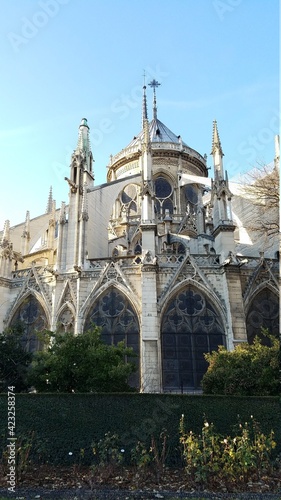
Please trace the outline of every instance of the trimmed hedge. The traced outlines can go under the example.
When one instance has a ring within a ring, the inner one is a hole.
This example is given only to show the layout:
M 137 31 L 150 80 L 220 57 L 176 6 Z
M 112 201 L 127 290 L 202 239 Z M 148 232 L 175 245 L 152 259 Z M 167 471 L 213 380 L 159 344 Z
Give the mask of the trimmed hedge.
M 152 436 L 159 437 L 162 430 L 166 429 L 169 436 L 169 464 L 177 464 L 179 459 L 179 420 L 184 413 L 187 430 L 200 431 L 205 418 L 214 424 L 217 431 L 223 434 L 233 434 L 233 427 L 240 421 L 249 421 L 251 414 L 258 421 L 263 432 L 268 434 L 273 428 L 277 445 L 277 452 L 281 452 L 281 411 L 279 397 L 236 397 L 195 395 L 125 394 L 74 394 L 16 394 L 16 436 L 30 436 L 34 431 L 36 453 L 34 458 L 56 464 L 78 463 L 81 459 L 81 449 L 85 450 L 84 463 L 90 463 L 93 459 L 91 448 L 92 442 L 101 439 L 107 431 L 117 433 L 121 438 L 123 448 L 128 451 L 139 440 L 149 444 Z M 0 449 L 5 449 L 7 442 L 7 395 L 0 394 Z

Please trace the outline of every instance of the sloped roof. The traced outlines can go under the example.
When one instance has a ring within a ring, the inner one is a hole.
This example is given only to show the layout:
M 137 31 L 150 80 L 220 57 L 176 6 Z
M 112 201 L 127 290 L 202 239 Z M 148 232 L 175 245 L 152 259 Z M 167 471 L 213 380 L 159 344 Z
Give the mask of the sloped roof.
M 157 118 L 155 118 L 150 121 L 149 125 L 149 129 L 150 139 L 151 143 L 171 143 L 180 144 L 180 137 L 175 134 L 165 125 Z M 132 147 L 142 142 L 144 135 L 143 129 L 129 144 L 127 147 Z M 185 142 L 181 141 L 184 146 L 188 146 Z

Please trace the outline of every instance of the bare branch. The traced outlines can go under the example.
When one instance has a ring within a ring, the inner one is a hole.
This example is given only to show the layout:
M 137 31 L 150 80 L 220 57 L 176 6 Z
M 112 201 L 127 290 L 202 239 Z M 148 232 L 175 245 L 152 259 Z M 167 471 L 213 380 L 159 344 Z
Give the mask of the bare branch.
M 255 207 L 252 214 L 252 219 L 249 228 L 256 232 L 271 236 L 278 234 L 279 230 L 279 215 L 280 193 L 279 188 L 280 176 L 279 170 L 268 165 L 260 165 L 244 175 L 243 190 L 244 196 L 250 200 Z

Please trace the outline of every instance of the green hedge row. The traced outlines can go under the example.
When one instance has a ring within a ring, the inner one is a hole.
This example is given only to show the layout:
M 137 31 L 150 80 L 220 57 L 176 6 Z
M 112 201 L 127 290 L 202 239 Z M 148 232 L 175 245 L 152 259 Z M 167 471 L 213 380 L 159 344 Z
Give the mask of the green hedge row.
M 232 434 L 233 427 L 237 424 L 239 418 L 242 422 L 249 421 L 251 414 L 258 421 L 263 432 L 268 433 L 273 429 L 277 443 L 277 452 L 281 452 L 281 411 L 279 397 L 242 397 L 142 394 L 17 394 L 16 399 L 16 435 L 20 437 L 29 435 L 34 432 L 36 447 L 36 458 L 56 464 L 79 463 L 81 449 L 85 450 L 85 462 L 90 463 L 93 458 L 91 448 L 92 442 L 101 439 L 107 431 L 116 432 L 121 438 L 123 449 L 128 450 L 139 440 L 149 444 L 152 434 L 157 438 L 162 430 L 166 429 L 169 436 L 170 464 L 175 463 L 179 460 L 179 449 L 178 432 L 181 415 L 185 415 L 186 430 L 200 431 L 205 418 L 214 424 L 217 431 L 225 435 Z M 0 428 L 1 450 L 6 448 L 7 441 L 7 396 L 0 393 Z

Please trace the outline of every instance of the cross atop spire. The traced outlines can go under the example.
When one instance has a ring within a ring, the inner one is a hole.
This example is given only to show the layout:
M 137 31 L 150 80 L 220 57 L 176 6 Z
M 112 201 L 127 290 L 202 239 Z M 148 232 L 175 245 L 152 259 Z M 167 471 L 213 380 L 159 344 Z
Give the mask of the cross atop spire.
M 153 88 L 154 95 L 153 104 L 153 118 L 156 119 L 157 119 L 157 114 L 156 97 L 156 88 L 161 85 L 159 82 L 154 79 L 148 84 L 148 85 Z

